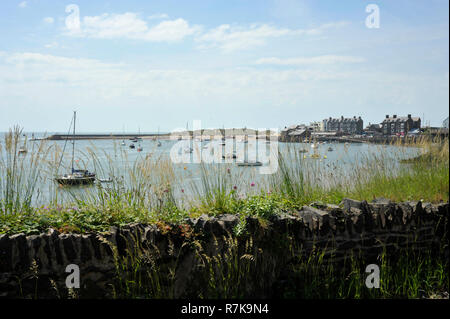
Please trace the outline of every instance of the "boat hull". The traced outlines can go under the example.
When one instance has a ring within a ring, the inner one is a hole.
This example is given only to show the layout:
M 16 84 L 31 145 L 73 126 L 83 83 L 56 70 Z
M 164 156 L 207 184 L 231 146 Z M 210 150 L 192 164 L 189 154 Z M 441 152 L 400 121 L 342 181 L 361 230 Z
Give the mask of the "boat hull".
M 258 166 L 262 166 L 262 163 L 260 162 L 241 162 L 236 164 L 239 166 L 244 167 L 246 166 L 251 167 Z
M 87 185 L 92 184 L 95 182 L 95 177 L 80 177 L 76 178 L 56 178 L 55 181 L 59 184 L 65 186 L 66 186 Z

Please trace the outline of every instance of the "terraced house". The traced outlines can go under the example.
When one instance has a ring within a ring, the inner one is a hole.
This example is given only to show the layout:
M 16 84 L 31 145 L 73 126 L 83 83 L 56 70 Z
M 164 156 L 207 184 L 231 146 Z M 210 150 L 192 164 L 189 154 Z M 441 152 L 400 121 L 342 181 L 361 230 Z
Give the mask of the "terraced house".
M 382 127 L 382 131 L 384 135 L 407 135 L 411 130 L 420 129 L 421 125 L 421 121 L 420 117 L 412 117 L 410 113 L 405 117 L 397 117 L 397 115 L 391 116 L 387 115 L 382 123 L 381 122 Z
M 342 115 L 341 118 L 331 118 L 323 120 L 323 125 L 324 131 L 329 132 L 340 132 L 346 134 L 361 134 L 363 131 L 363 121 L 360 116 L 358 117 L 354 116 L 353 118 L 344 118 Z

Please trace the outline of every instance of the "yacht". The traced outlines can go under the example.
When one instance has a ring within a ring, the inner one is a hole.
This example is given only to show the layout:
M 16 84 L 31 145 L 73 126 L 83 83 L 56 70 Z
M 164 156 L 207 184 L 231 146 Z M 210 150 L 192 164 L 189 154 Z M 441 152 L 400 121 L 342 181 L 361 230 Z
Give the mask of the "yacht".
M 70 186 L 91 184 L 95 182 L 96 177 L 95 173 L 90 172 L 87 170 L 74 169 L 74 164 L 75 142 L 75 138 L 73 138 L 72 145 L 72 165 L 71 172 L 55 178 L 55 181 L 61 185 L 65 185 Z M 74 111 L 73 122 L 73 136 L 75 137 L 76 112 L 76 111 Z

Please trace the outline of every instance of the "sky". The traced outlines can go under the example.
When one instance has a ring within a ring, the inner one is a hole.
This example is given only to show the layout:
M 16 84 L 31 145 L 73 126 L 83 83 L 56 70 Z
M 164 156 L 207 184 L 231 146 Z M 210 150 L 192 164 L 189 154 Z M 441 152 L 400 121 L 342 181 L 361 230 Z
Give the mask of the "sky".
M 64 132 L 68 130 L 73 112 L 77 110 L 77 132 L 151 132 L 166 132 L 192 125 L 194 120 L 200 120 L 203 128 L 224 127 L 272 128 L 280 129 L 293 124 L 308 123 L 330 117 L 362 116 L 365 126 L 371 123 L 380 123 L 387 114 L 420 116 L 427 125 L 439 126 L 448 115 L 449 95 L 449 0 L 391 0 L 387 1 L 343 0 L 192 0 L 188 1 L 164 0 L 94 1 L 0 0 L 0 132 L 19 124 L 26 132 Z M 365 10 L 374 4 L 377 9 Z

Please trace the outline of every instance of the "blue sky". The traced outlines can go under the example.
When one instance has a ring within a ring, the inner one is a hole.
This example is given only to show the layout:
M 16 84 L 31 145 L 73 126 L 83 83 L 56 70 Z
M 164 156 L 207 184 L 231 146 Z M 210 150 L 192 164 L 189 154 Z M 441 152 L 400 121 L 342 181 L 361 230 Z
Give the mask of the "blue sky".
M 231 127 L 280 128 L 290 124 L 307 123 L 329 117 L 362 116 L 365 124 L 381 122 L 386 114 L 419 116 L 436 127 L 448 116 L 449 92 L 449 69 L 448 0 L 403 1 L 324 0 L 138 1 L 68 1 L 32 0 L 24 1 L 2 0 L 0 4 L 0 131 L 4 131 L 18 123 L 27 131 L 67 131 L 73 110 L 78 110 L 78 131 L 91 132 L 152 131 L 169 131 L 201 119 L 203 127 Z M 377 4 L 380 11 L 380 28 L 366 28 L 367 4 Z

